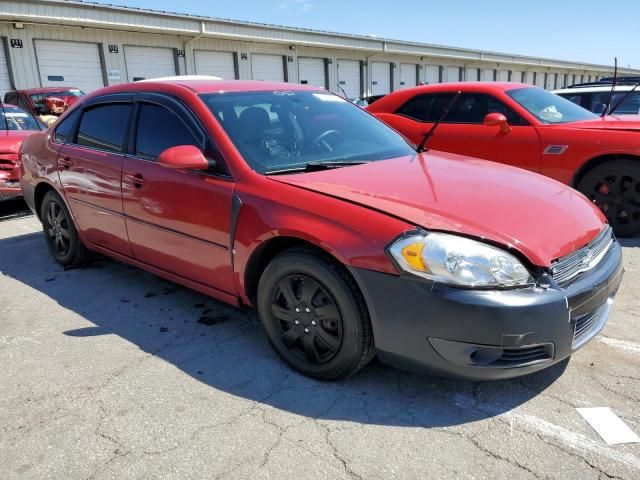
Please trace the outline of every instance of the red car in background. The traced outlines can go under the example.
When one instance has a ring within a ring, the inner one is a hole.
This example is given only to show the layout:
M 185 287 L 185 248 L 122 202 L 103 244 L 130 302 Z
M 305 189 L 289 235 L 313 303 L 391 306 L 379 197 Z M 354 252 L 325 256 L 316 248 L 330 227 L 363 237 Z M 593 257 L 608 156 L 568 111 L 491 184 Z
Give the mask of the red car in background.
M 632 236 L 640 233 L 640 116 L 616 115 L 601 117 L 563 98 L 539 88 L 524 84 L 489 82 L 470 82 L 421 86 L 393 92 L 367 107 L 367 110 L 401 133 L 417 146 L 421 143 L 425 135 L 450 105 L 449 111 L 428 142 L 427 148 L 490 160 L 523 168 L 548 176 L 576 188 L 602 209 L 618 236 Z
M 82 97 L 86 94 L 83 91 L 74 87 L 45 87 L 43 88 L 38 88 L 17 90 L 13 90 L 6 93 L 4 98 L 4 102 L 17 106 L 36 116 L 54 114 L 60 113 L 52 112 L 48 104 L 47 99 L 58 99 L 63 101 L 67 107 L 71 106 Z
M 45 126 L 32 115 L 13 105 L 3 104 L 0 110 L 0 201 L 22 195 L 19 180 L 19 174 L 18 153 L 23 140 L 35 131 L 45 130 Z
M 52 129 L 28 137 L 21 151 L 21 182 L 26 202 L 42 222 L 47 247 L 54 260 L 65 266 L 81 263 L 92 249 L 235 305 L 255 306 L 273 349 L 294 369 L 319 379 L 339 379 L 356 373 L 378 353 L 381 360 L 398 366 L 475 379 L 496 379 L 528 374 L 562 361 L 589 341 L 603 328 L 622 277 L 621 249 L 600 211 L 585 198 L 559 182 L 520 169 L 445 153 L 419 153 L 400 135 L 357 106 L 333 94 L 310 86 L 268 82 L 172 80 L 111 86 L 91 93 L 61 117 Z

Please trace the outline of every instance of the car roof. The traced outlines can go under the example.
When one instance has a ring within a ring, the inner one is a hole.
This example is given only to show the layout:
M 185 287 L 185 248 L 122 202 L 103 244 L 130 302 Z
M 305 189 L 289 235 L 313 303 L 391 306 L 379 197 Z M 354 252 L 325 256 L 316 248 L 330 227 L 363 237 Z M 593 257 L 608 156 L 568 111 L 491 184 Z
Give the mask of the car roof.
M 589 93 L 610 92 L 612 88 L 611 84 L 607 85 L 597 86 L 572 87 L 558 90 L 554 90 L 553 93 L 559 94 L 580 93 Z M 616 92 L 620 91 L 624 92 L 633 90 L 634 86 L 632 85 L 616 85 L 615 90 Z M 637 88 L 636 91 L 640 92 L 640 88 Z
M 80 90 L 79 88 L 71 86 L 62 86 L 58 87 L 46 87 L 27 89 L 21 89 L 11 90 L 13 91 L 28 94 L 32 94 L 52 92 L 58 92 L 64 90 Z
M 530 87 L 535 87 L 534 85 L 512 82 L 503 82 L 491 81 L 487 82 L 477 81 L 468 81 L 466 82 L 453 82 L 433 84 L 422 85 L 401 90 L 399 91 L 411 90 L 418 91 L 422 90 L 427 91 L 449 91 L 459 89 L 482 91 L 505 91 L 517 88 Z
M 178 77 L 169 79 L 149 80 L 111 86 L 92 92 L 89 97 L 110 93 L 144 91 L 152 91 L 163 87 L 181 87 L 189 90 L 197 94 L 210 93 L 232 92 L 259 91 L 324 91 L 323 87 L 318 87 L 284 82 L 231 80 L 213 80 L 209 79 L 205 80 L 200 79 L 196 80 Z

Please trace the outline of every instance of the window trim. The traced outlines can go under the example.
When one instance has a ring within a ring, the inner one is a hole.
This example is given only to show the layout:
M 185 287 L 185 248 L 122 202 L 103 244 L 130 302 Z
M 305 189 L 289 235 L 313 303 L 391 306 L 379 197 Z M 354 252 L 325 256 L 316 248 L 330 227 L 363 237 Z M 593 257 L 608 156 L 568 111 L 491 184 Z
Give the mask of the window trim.
M 417 97 L 430 95 L 433 96 L 456 95 L 454 92 L 446 91 L 448 92 L 442 92 L 424 93 L 413 96 L 407 100 L 392 113 L 419 123 L 428 124 L 433 124 L 438 120 L 431 121 L 421 120 L 399 112 L 402 109 L 410 102 L 417 98 Z M 510 127 L 528 127 L 533 125 L 519 113 L 496 96 L 483 92 L 462 92 L 462 95 L 483 95 L 489 97 L 497 102 L 499 102 L 519 117 L 524 124 L 515 125 L 509 122 Z M 471 122 L 447 121 L 445 118 L 440 121 L 441 124 L 466 125 L 483 125 L 483 123 Z

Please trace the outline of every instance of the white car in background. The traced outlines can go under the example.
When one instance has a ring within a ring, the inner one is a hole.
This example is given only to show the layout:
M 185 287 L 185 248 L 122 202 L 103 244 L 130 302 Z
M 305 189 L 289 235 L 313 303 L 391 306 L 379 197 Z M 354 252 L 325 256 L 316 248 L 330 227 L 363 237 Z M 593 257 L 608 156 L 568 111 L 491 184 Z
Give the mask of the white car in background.
M 579 84 L 553 92 L 597 114 L 602 114 L 605 109 L 611 94 L 612 86 L 611 81 L 601 81 L 585 84 Z M 607 114 L 619 103 L 622 98 L 626 96 L 620 105 L 616 108 L 614 113 L 618 115 L 627 114 L 631 114 L 636 115 L 640 114 L 640 87 L 634 89 L 638 81 L 633 82 L 620 79 L 615 87 L 613 96 Z

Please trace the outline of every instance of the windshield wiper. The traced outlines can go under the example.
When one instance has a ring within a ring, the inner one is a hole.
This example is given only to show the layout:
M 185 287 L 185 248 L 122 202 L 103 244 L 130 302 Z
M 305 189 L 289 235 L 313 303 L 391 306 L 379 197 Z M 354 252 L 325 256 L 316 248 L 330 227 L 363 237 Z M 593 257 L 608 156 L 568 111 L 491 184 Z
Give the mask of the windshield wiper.
M 439 125 L 449 112 L 451 108 L 458 98 L 462 93 L 461 91 L 457 91 L 455 95 L 444 110 L 441 115 L 433 125 L 429 131 L 425 134 L 422 140 L 416 149 L 418 153 L 427 151 L 426 145 L 429 140 L 436 130 Z
M 273 175 L 293 173 L 319 171 L 363 164 L 369 162 L 363 161 L 314 161 L 312 162 L 308 162 L 304 164 L 292 165 L 287 167 L 266 171 L 264 175 Z

